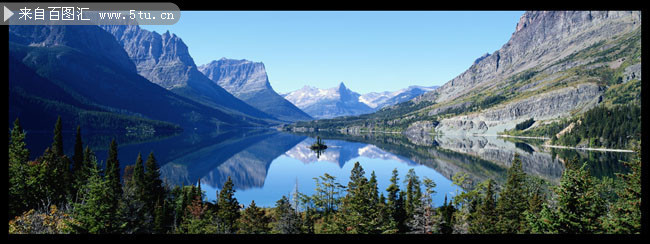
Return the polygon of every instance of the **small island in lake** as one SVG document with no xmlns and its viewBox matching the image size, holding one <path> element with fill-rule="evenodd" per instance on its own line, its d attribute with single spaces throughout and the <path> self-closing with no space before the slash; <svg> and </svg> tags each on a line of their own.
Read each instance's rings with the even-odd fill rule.
<svg viewBox="0 0 650 244">
<path fill-rule="evenodd" d="M 311 148 L 309 149 L 316 150 L 322 150 L 327 149 L 327 145 L 324 144 L 320 137 L 317 137 L 317 141 L 309 147 Z"/>
<path fill-rule="evenodd" d="M 313 151 L 316 152 L 317 156 L 317 158 L 319 158 L 323 151 L 324 152 L 327 147 L 321 139 L 320 137 L 317 137 L 317 139 L 315 143 L 308 147 Z"/>
</svg>

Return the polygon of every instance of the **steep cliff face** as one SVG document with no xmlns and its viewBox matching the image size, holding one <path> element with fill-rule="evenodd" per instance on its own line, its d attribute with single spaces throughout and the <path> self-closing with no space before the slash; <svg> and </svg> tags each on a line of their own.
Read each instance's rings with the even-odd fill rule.
<svg viewBox="0 0 650 244">
<path fill-rule="evenodd" d="M 244 94 L 252 93 L 268 89 L 272 89 L 267 76 L 264 64 L 260 62 L 254 62 L 246 60 L 239 60 L 222 58 L 222 59 L 213 61 L 207 64 L 202 65 L 198 67 L 200 71 L 213 81 L 218 83 L 222 87 L 234 95 L 237 96 Z"/>
<path fill-rule="evenodd" d="M 639 11 L 531 11 L 522 15 L 510 40 L 500 49 L 479 59 L 470 68 L 435 91 L 424 95 L 417 99 L 424 100 L 432 100 L 441 103 L 455 99 L 473 90 L 491 87 L 503 82 L 509 76 L 534 67 L 542 69 L 578 50 L 583 49 L 599 41 L 605 40 L 631 31 L 641 26 L 641 17 Z"/>
<path fill-rule="evenodd" d="M 223 59 L 213 61 L 207 64 L 199 66 L 198 69 L 211 80 L 241 100 L 258 109 L 266 112 L 281 120 L 289 121 L 310 120 L 310 116 L 275 92 L 271 86 L 263 63 L 244 60 Z"/>
<path fill-rule="evenodd" d="M 599 102 L 602 91 L 595 83 L 585 83 L 570 87 L 556 90 L 517 101 L 510 102 L 481 112 L 467 115 L 454 117 L 441 120 L 439 125 L 436 129 L 448 133 L 478 133 L 495 134 L 504 130 L 513 128 L 517 124 L 527 119 L 532 118 L 536 121 L 551 119 L 562 117 L 568 117 L 577 107 L 583 110 L 591 108 Z"/>
<path fill-rule="evenodd" d="M 160 34 L 142 29 L 136 25 L 121 25 L 117 26 L 100 26 L 112 34 L 123 47 L 137 68 L 138 73 L 152 82 L 162 87 L 206 105 L 233 113 L 256 118 L 269 119 L 276 119 L 271 116 L 251 106 L 235 97 L 203 75 L 198 69 L 189 53 L 188 48 L 179 37 L 168 32 Z"/>
<path fill-rule="evenodd" d="M 502 48 L 491 54 L 479 57 L 470 68 L 438 89 L 418 97 L 414 101 L 433 101 L 438 103 L 425 111 L 430 117 L 460 110 L 461 115 L 444 117 L 436 129 L 448 133 L 480 133 L 493 134 L 514 128 L 516 124 L 532 117 L 537 121 L 572 116 L 588 110 L 599 104 L 603 99 L 603 94 L 612 84 L 608 74 L 620 75 L 622 82 L 640 78 L 637 71 L 640 66 L 640 59 L 636 58 L 635 47 L 641 44 L 636 40 L 640 34 L 640 13 L 617 11 L 610 12 L 588 11 L 544 11 L 540 12 L 526 12 L 521 18 L 510 40 Z"/>
</svg>

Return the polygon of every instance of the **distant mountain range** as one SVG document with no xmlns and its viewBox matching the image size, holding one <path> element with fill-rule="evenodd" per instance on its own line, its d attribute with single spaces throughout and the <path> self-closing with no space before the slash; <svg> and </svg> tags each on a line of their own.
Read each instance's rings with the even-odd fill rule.
<svg viewBox="0 0 650 244">
<path fill-rule="evenodd" d="M 412 99 L 429 91 L 433 91 L 436 87 L 411 86 L 407 88 L 396 91 L 374 92 L 361 95 L 347 88 L 342 81 L 337 88 L 322 89 L 306 86 L 301 89 L 282 95 L 288 100 L 313 117 L 319 119 L 325 119 L 343 116 L 357 115 L 371 113 L 384 107 L 397 104 Z"/>
<path fill-rule="evenodd" d="M 386 130 L 408 134 L 427 135 L 434 131 L 452 134 L 471 134 L 526 133 L 515 126 L 531 119 L 535 122 L 526 129 L 548 137 L 557 136 L 562 129 L 570 130 L 584 121 L 586 113 L 598 108 L 613 109 L 641 106 L 641 11 L 528 11 L 522 15 L 510 39 L 500 49 L 477 58 L 468 69 L 435 90 L 427 92 L 408 101 L 363 116 L 343 117 L 334 120 L 312 121 L 308 123 L 299 123 L 291 128 L 301 131 L 311 128 L 328 129 L 348 133 L 366 130 Z M 624 141 L 639 135 L 630 135 L 626 138 L 602 138 L 608 136 L 596 133 L 594 137 L 579 138 L 575 144 L 582 145 L 595 144 L 599 141 L 614 140 Z M 604 115 L 597 120 L 608 121 L 608 117 Z M 565 125 L 561 121 L 576 121 Z M 364 102 L 370 99 L 361 98 Z"/>
<path fill-rule="evenodd" d="M 307 86 L 284 95 L 285 98 L 314 118 L 322 119 L 325 118 L 332 118 L 347 115 L 356 115 L 368 113 L 374 111 L 369 106 L 359 101 L 359 94 L 350 90 L 342 82 L 336 87 L 328 89 L 323 89 Z"/>
<path fill-rule="evenodd" d="M 412 99 L 427 92 L 433 91 L 440 86 L 423 87 L 425 86 L 409 86 L 409 87 L 395 91 L 373 92 L 367 93 L 360 96 L 359 101 L 369 106 L 374 109 L 380 109 L 389 106 L 404 102 Z"/>
<path fill-rule="evenodd" d="M 310 120 L 313 118 L 275 92 L 271 86 L 263 63 L 244 60 L 238 60 L 222 58 L 200 66 L 197 68 L 211 80 L 228 91 L 236 97 L 256 108 L 272 115 L 281 120 L 289 122 L 303 120 Z"/>
<path fill-rule="evenodd" d="M 177 130 L 181 128 L 247 127 L 252 126 L 268 127 L 282 123 L 369 113 L 384 107 L 408 100 L 433 88 L 414 86 L 394 92 L 371 93 L 362 95 L 350 90 L 342 83 L 337 87 L 325 90 L 307 87 L 283 96 L 276 93 L 271 86 L 263 63 L 244 60 L 220 59 L 198 67 L 194 62 L 181 38 L 168 32 L 161 34 L 145 30 L 136 25 L 109 26 L 10 26 L 10 121 L 21 116 L 26 129 L 49 130 L 57 116 L 62 116 L 67 126 L 81 125 L 85 128 L 103 130 L 121 130 L 142 124 L 162 130 Z"/>
</svg>

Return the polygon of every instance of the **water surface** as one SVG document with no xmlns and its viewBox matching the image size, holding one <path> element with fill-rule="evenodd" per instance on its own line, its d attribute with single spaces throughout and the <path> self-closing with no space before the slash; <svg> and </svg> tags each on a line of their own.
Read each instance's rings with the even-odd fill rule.
<svg viewBox="0 0 650 244">
<path fill-rule="evenodd" d="M 346 185 L 354 162 L 360 162 L 369 178 L 372 171 L 376 174 L 380 192 L 385 194 L 394 168 L 399 171 L 401 189 L 404 189 L 404 175 L 413 168 L 421 180 L 425 177 L 432 179 L 437 185 L 433 201 L 437 206 L 442 205 L 445 197 L 451 198 L 463 189 L 450 183 L 454 174 L 466 174 L 473 183 L 491 179 L 504 184 L 507 171 L 515 154 L 519 154 L 525 172 L 554 184 L 558 183 L 569 158 L 576 158 L 581 162 L 587 162 L 591 173 L 598 177 L 613 177 L 616 172 L 622 172 L 626 169 L 618 160 L 629 160 L 631 153 L 589 152 L 566 149 L 546 149 L 539 143 L 485 136 L 438 135 L 405 136 L 397 134 L 375 134 L 347 135 L 326 133 L 314 134 L 294 134 L 266 129 L 248 129 L 207 132 L 187 131 L 177 134 L 160 134 L 153 136 L 118 135 L 108 132 L 94 132 L 83 133 L 83 141 L 95 151 L 100 161 L 105 161 L 109 143 L 112 138 L 117 138 L 121 167 L 135 163 L 138 152 L 145 156 L 153 150 L 161 168 L 161 176 L 169 185 L 186 185 L 197 184 L 199 180 L 208 200 L 215 201 L 218 191 L 230 176 L 233 181 L 236 191 L 235 196 L 240 203 L 247 205 L 254 199 L 257 205 L 270 207 L 284 195 L 289 196 L 296 190 L 304 194 L 311 195 L 316 187 L 314 179 L 327 173 L 335 177 L 340 184 Z M 45 148 L 51 144 L 52 132 L 28 132 L 27 139 L 32 158 L 41 154 Z M 316 136 L 323 138 L 329 147 L 319 155 L 307 147 L 315 141 Z M 65 132 L 64 137 L 64 149 L 67 155 L 73 155 L 74 132 Z"/>
</svg>

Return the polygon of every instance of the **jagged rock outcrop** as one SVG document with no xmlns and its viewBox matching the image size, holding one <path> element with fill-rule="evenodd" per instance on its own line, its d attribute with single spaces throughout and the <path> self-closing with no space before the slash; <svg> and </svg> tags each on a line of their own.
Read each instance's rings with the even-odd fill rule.
<svg viewBox="0 0 650 244">
<path fill-rule="evenodd" d="M 432 133 L 434 132 L 435 124 L 431 121 L 416 121 L 409 126 L 404 132 L 408 140 L 414 144 L 424 146 L 428 146 L 432 145 L 433 141 L 433 137 Z"/>
<path fill-rule="evenodd" d="M 641 80 L 642 79 L 641 64 L 642 63 L 638 63 L 630 66 L 626 68 L 623 74 L 623 82 L 625 82 L 635 79 Z"/>
<path fill-rule="evenodd" d="M 199 71 L 182 39 L 174 34 L 166 33 L 160 34 L 142 29 L 136 25 L 110 25 L 101 27 L 113 35 L 118 42 L 122 45 L 137 68 L 138 73 L 152 82 L 162 87 L 193 100 L 209 106 L 229 112 L 255 118 L 275 119 L 271 116 L 253 107 L 237 98 L 213 82 Z"/>
<path fill-rule="evenodd" d="M 569 87 L 556 90 L 516 101 L 511 102 L 477 113 L 449 118 L 441 120 L 438 129 L 446 133 L 466 133 L 495 134 L 504 130 L 514 128 L 516 124 L 530 118 L 537 120 L 535 121 L 567 116 L 576 109 L 587 109 L 594 106 L 602 93 L 602 89 L 597 85 L 593 83 L 584 83 L 573 87 Z"/>
<path fill-rule="evenodd" d="M 254 62 L 246 60 L 236 60 L 223 58 L 200 66 L 197 68 L 211 80 L 238 98 L 244 101 L 250 105 L 260 110 L 270 114 L 279 119 L 292 122 L 302 120 L 309 120 L 313 118 L 288 101 L 274 91 L 268 79 L 264 64 L 261 62 Z"/>
</svg>

